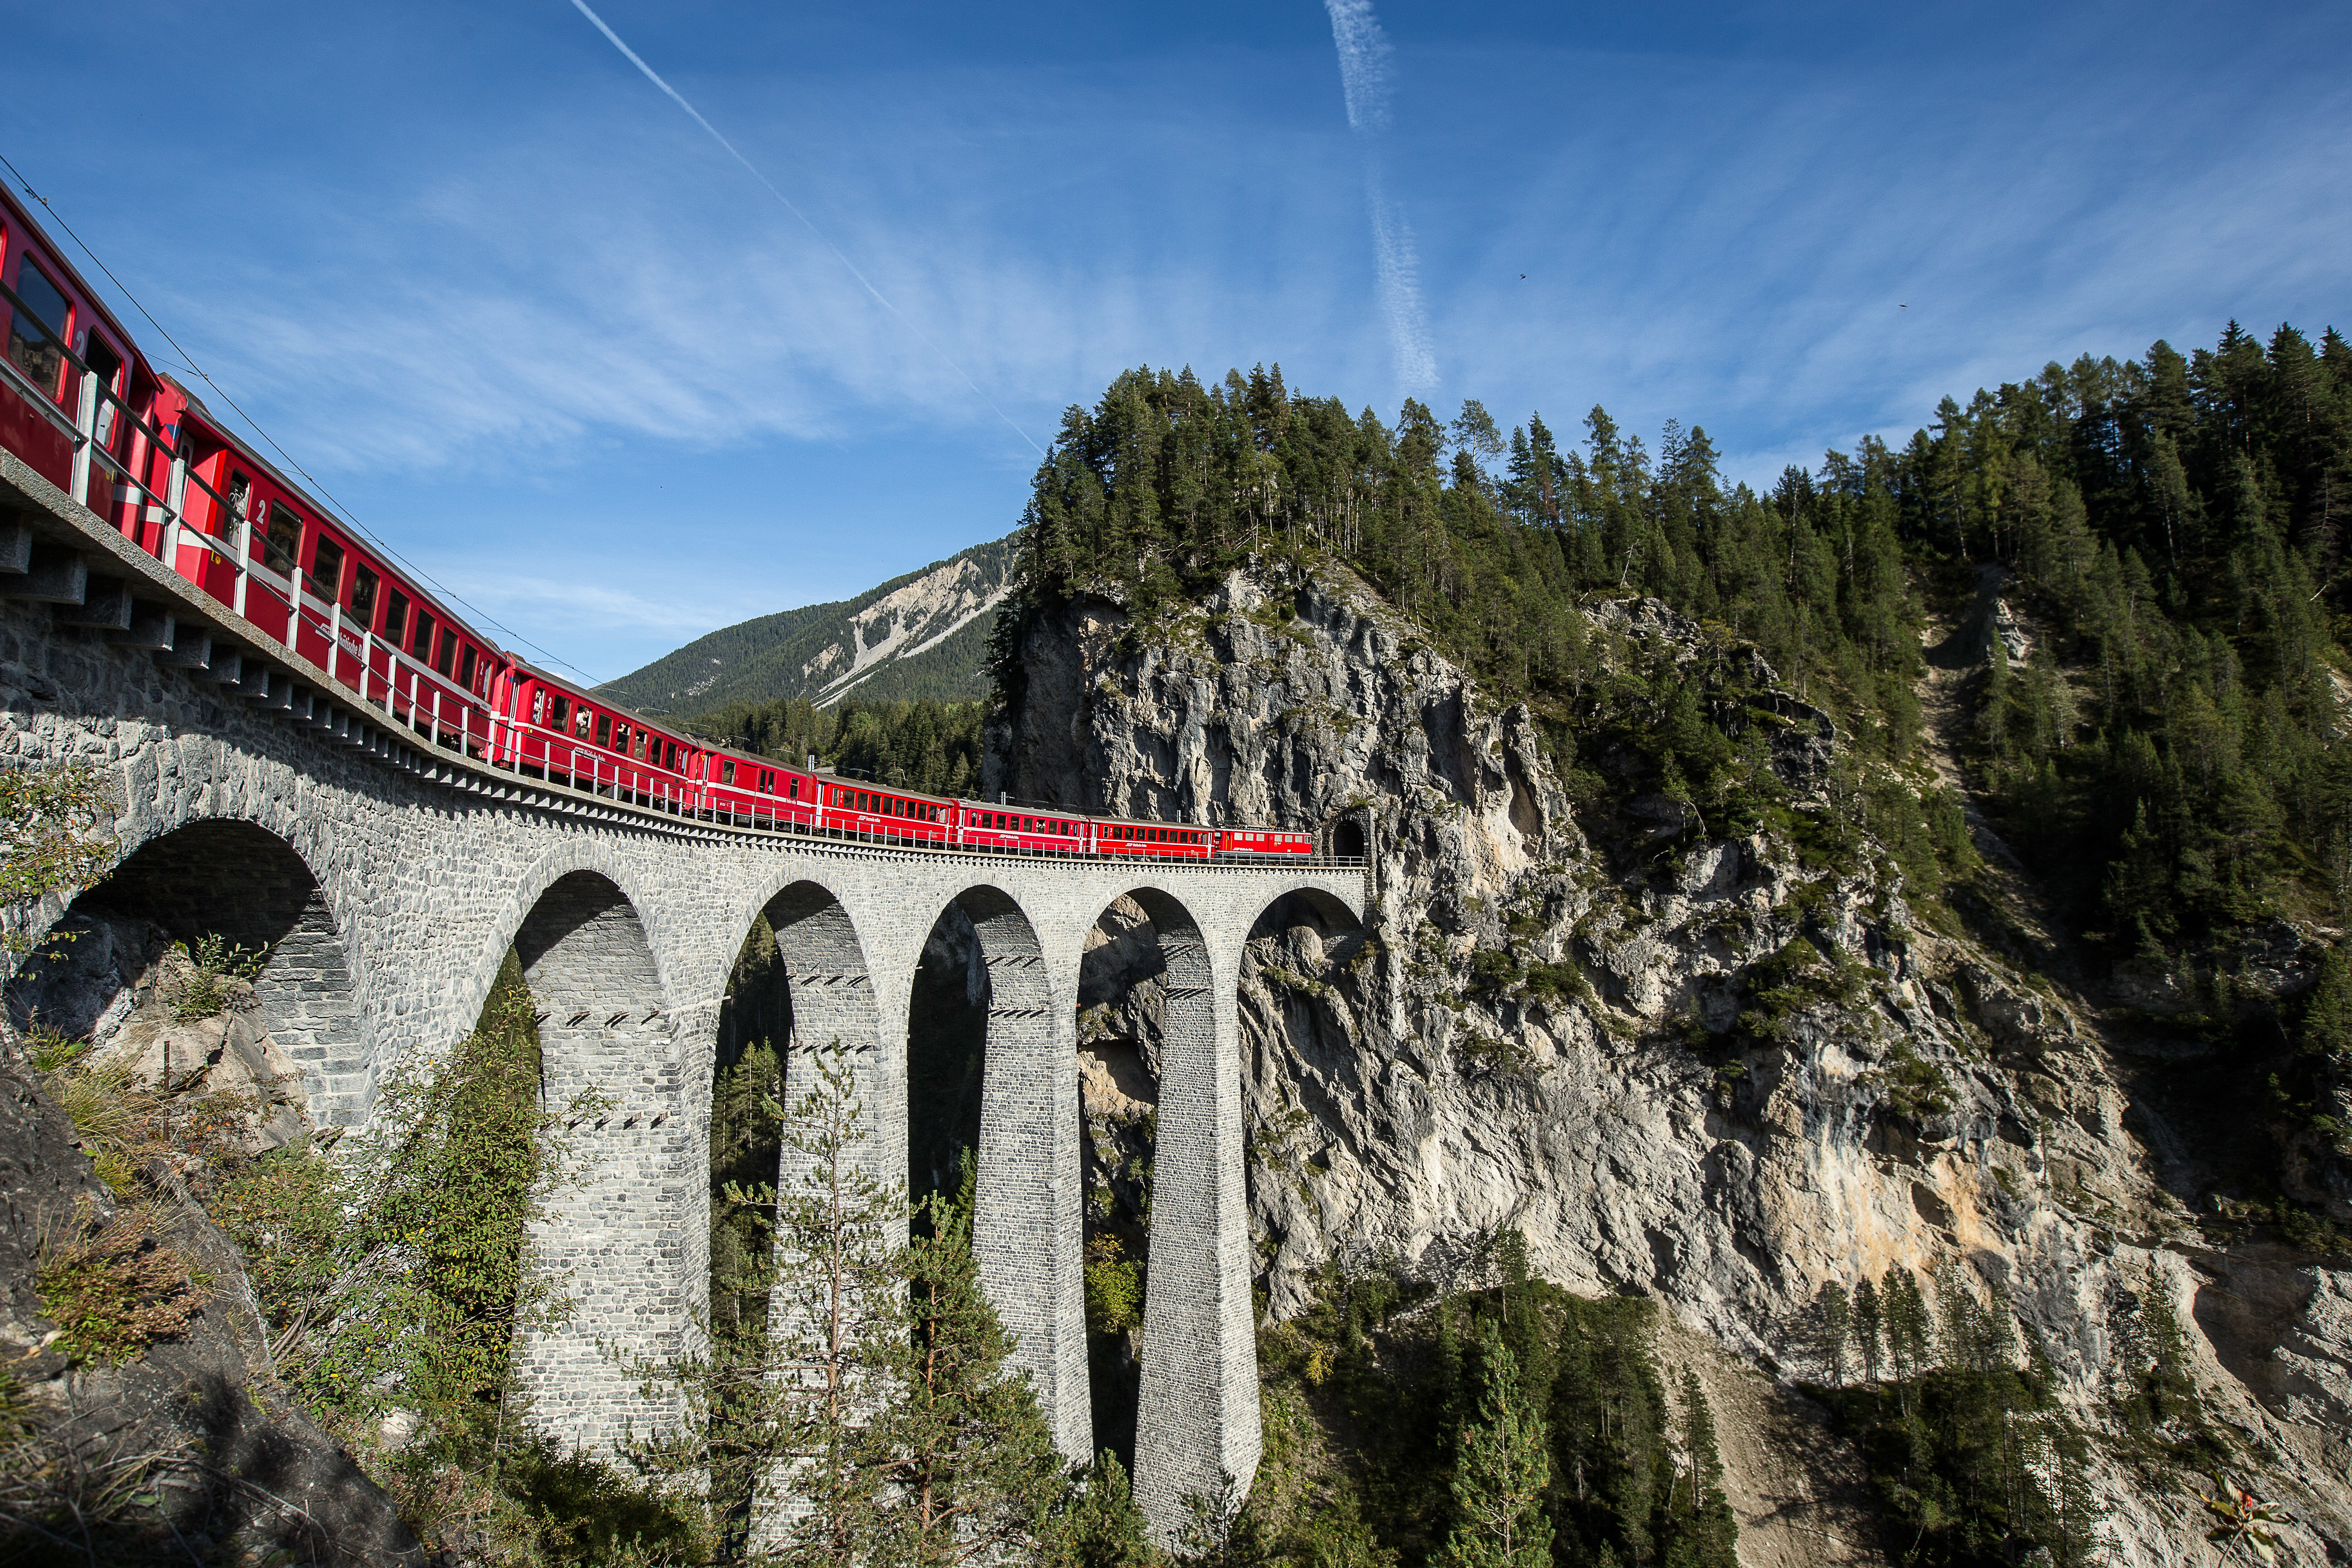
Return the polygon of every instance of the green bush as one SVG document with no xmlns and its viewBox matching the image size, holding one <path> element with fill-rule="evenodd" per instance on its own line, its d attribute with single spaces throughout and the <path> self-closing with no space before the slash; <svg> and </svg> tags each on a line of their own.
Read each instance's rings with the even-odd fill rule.
<svg viewBox="0 0 2352 1568">
<path fill-rule="evenodd" d="M 184 942 L 174 942 L 174 949 L 194 965 L 194 973 L 182 980 L 173 997 L 173 1016 L 181 1023 L 194 1023 L 216 1016 L 229 1006 L 232 983 L 257 979 L 268 960 L 268 947 L 246 948 L 214 933 L 202 936 L 193 947 Z"/>
</svg>

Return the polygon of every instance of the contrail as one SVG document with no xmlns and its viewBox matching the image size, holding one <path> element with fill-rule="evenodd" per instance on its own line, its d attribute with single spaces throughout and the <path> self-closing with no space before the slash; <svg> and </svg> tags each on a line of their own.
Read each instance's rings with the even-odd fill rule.
<svg viewBox="0 0 2352 1568">
<path fill-rule="evenodd" d="M 1339 58 L 1350 128 L 1360 132 L 1374 132 L 1388 128 L 1390 109 L 1388 64 L 1392 49 L 1368 0 L 1326 0 Z"/>
<path fill-rule="evenodd" d="M 1375 248 L 1380 303 L 1391 336 L 1398 379 L 1408 392 L 1433 390 L 1439 381 L 1420 289 L 1414 239 L 1401 204 L 1387 196 L 1377 139 L 1391 122 L 1390 59 L 1393 50 L 1368 0 L 1324 0 L 1332 26 L 1350 129 L 1366 142 L 1366 202 Z"/>
<path fill-rule="evenodd" d="M 963 380 L 969 388 L 1043 458 L 1045 450 L 1003 411 L 951 356 L 880 292 L 861 270 L 782 191 L 775 185 L 697 110 L 639 56 L 583 0 L 571 2 L 643 75 L 692 118 L 715 141 L 839 260 L 876 302 L 898 320 Z"/>
</svg>

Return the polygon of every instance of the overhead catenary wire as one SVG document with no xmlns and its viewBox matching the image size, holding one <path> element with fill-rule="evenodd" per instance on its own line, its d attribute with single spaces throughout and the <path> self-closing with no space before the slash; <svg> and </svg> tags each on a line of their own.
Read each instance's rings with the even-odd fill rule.
<svg viewBox="0 0 2352 1568">
<path fill-rule="evenodd" d="M 369 542 L 379 553 L 400 563 L 415 576 L 497 631 L 541 656 L 546 662 L 568 669 L 593 687 L 604 682 L 527 638 L 446 586 L 358 522 L 350 510 L 282 447 L 252 415 L 195 362 L 193 355 L 146 307 L 5 154 L 0 154 L 0 167 L 5 167 L 26 195 L 41 207 L 123 297 L 176 352 L 186 369 L 211 388 L 237 416 L 296 473 L 310 484 L 339 513 L 337 521 Z"/>
<path fill-rule="evenodd" d="M 1046 452 L 982 389 L 972 376 L 933 339 L 895 306 L 838 246 L 815 225 L 814 221 L 631 47 L 583 0 L 572 0 L 572 4 L 651 82 L 687 113 L 818 240 L 845 267 L 871 298 L 919 340 L 980 398 L 1010 428 L 1044 458 Z"/>
</svg>

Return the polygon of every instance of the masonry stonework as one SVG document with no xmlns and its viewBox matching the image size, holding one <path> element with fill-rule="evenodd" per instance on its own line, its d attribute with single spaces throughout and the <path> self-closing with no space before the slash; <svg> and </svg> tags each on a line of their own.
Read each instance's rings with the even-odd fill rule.
<svg viewBox="0 0 2352 1568">
<path fill-rule="evenodd" d="M 975 1238 L 985 1289 L 1007 1323 L 1060 1448 L 1074 1460 L 1092 1454 L 1083 1314 L 1076 1002 L 1087 929 L 1121 895 L 1150 910 L 1171 954 L 1171 999 L 1138 1442 L 1137 1494 L 1158 1530 L 1173 1533 L 1187 1494 L 1213 1495 L 1227 1475 L 1246 1485 L 1259 1451 L 1234 990 L 1248 931 L 1276 900 L 1303 889 L 1362 915 L 1364 874 L 1339 867 L 1149 866 L 889 847 L 713 827 L 501 773 L 440 749 L 320 681 L 313 711 L 347 704 L 339 728 L 257 706 L 211 679 L 54 621 L 47 606 L 0 596 L 0 766 L 86 760 L 115 781 L 122 879 L 87 896 L 131 902 L 184 935 L 206 931 L 274 944 L 257 989 L 322 1126 L 363 1124 L 389 1067 L 446 1048 L 473 1025 L 509 948 L 518 950 L 541 1012 L 550 1107 L 593 1089 L 600 1108 L 578 1128 L 593 1167 L 534 1241 L 578 1307 L 562 1332 L 522 1347 L 522 1376 L 551 1430 L 594 1450 L 655 1418 L 615 1356 L 661 1359 L 688 1350 L 707 1300 L 709 1103 L 719 1003 L 746 933 L 765 910 L 792 981 L 791 1082 L 802 1086 L 807 1050 L 837 1038 L 856 1057 L 876 1173 L 897 1181 L 907 1170 L 908 1022 L 916 968 L 931 925 L 954 903 L 978 929 L 991 980 Z M 93 569 L 138 578 L 143 557 L 78 518 Z M 66 912 L 55 900 L 32 915 L 36 933 Z M 139 592 L 173 593 L 152 572 Z"/>
</svg>

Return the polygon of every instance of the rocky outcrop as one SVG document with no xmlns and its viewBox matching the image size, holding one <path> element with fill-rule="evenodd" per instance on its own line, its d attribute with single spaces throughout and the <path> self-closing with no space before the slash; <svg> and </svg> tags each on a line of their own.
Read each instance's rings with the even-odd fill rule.
<svg viewBox="0 0 2352 1568">
<path fill-rule="evenodd" d="M 26 1059 L 17 1029 L 0 1028 L 0 1544 L 32 1560 L 127 1563 L 289 1560 L 338 1564 L 423 1564 L 427 1559 L 390 1503 L 338 1443 L 306 1417 L 270 1373 L 268 1348 L 236 1250 L 186 1194 L 182 1172 L 162 1158 L 101 1181 L 65 1110 Z M 275 1086 L 291 1069 L 245 1009 L 188 1025 L 173 1018 L 172 1002 L 191 966 L 142 921 L 80 921 L 54 964 L 36 961 L 9 994 L 15 1019 L 102 1041 L 87 1062 L 103 1058 L 110 1070 L 198 1095 L 235 1089 L 251 1108 L 242 1132 L 248 1150 L 269 1147 L 307 1129 L 302 1114 Z M 74 1237 L 102 1233 L 143 1213 L 142 1256 L 166 1254 L 195 1299 L 185 1322 L 119 1365 L 68 1360 L 41 1289 L 41 1258 Z M 72 1525 L 63 1556 L 51 1555 L 61 1522 Z"/>
<path fill-rule="evenodd" d="M 1915 918 L 1895 863 L 1873 843 L 1826 852 L 1812 831 L 1857 808 L 1829 795 L 1840 742 L 1829 720 L 1781 689 L 1752 651 L 1725 646 L 1654 601 L 1591 606 L 1593 643 L 1608 659 L 1748 661 L 1758 692 L 1724 727 L 1757 726 L 1790 797 L 1792 831 L 1714 838 L 1631 757 L 1611 761 L 1616 789 L 1570 797 L 1528 712 L 1496 705 L 1342 568 L 1239 573 L 1174 618 L 1139 626 L 1110 599 L 1080 598 L 1031 622 L 1022 692 L 991 721 L 988 788 L 1093 810 L 1368 833 L 1378 865 L 1370 926 L 1297 903 L 1272 910 L 1254 938 L 1243 993 L 1254 1217 L 1272 1313 L 1294 1311 L 1328 1263 L 1459 1279 L 1498 1229 L 1519 1229 L 1538 1270 L 1575 1290 L 1652 1295 L 1685 1328 L 1771 1373 L 1821 1377 L 1802 1329 L 1820 1288 L 1904 1268 L 2009 1307 L 2086 1421 L 2144 1362 L 2158 1300 L 2189 1331 L 2193 1373 L 2218 1420 L 2269 1462 L 2313 1562 L 2352 1542 L 2352 1493 L 2341 1479 L 2352 1346 L 2352 1280 L 2311 1257 L 2216 1252 L 2163 1174 L 2167 1156 L 2095 1009 L 2002 951 Z M 2212 1560 L 2184 1486 L 2151 1486 L 2112 1464 L 2102 1475 L 2117 1561 L 2148 1564 Z M 1096 1034 L 1149 1047 L 1148 1004 L 1118 1004 L 1106 985 Z M 2307 983 L 2308 957 L 2280 937 L 2253 966 L 2278 987 Z M 1973 636 L 2001 637 L 1996 582 Z M 1150 946 L 1129 929 L 1103 937 L 1140 958 Z"/>
</svg>

